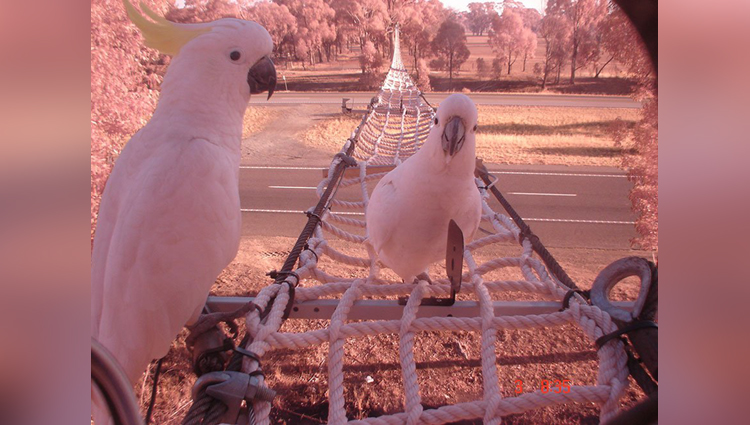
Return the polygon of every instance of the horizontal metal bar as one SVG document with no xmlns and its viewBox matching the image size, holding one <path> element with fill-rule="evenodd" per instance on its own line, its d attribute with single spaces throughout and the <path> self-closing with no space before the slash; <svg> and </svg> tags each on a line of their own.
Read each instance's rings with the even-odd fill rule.
<svg viewBox="0 0 750 425">
<path fill-rule="evenodd" d="M 397 320 L 401 318 L 404 306 L 399 304 L 397 300 L 358 300 L 348 314 L 348 320 Z M 516 315 L 545 314 L 559 311 L 562 302 L 552 301 L 494 301 L 494 308 L 495 316 L 512 316 Z M 321 299 L 302 302 L 295 302 L 289 318 L 306 319 L 330 319 L 340 300 L 330 299 Z M 420 306 L 416 317 L 480 317 L 479 304 L 475 301 L 456 301 L 453 306 Z M 249 297 L 225 297 L 209 296 L 207 302 L 210 311 L 215 312 L 233 311 L 254 299 Z M 634 306 L 634 302 L 611 302 L 616 306 L 632 312 Z"/>
</svg>

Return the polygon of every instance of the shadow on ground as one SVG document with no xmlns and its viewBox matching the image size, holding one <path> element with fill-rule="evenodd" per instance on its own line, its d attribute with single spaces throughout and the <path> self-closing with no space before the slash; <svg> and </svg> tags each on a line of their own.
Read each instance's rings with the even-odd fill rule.
<svg viewBox="0 0 750 425">
<path fill-rule="evenodd" d="M 629 129 L 635 125 L 635 121 L 615 120 L 608 120 L 604 121 L 598 121 L 547 126 L 547 125 L 515 123 L 506 123 L 483 125 L 478 126 L 477 134 L 508 134 L 529 136 L 536 135 L 544 136 L 557 134 L 566 135 L 581 135 L 601 137 L 609 137 L 611 127 L 624 123 Z"/>
<path fill-rule="evenodd" d="M 634 154 L 634 149 L 624 149 L 620 147 L 594 147 L 572 146 L 570 147 L 544 147 L 530 148 L 529 151 L 545 155 L 562 155 L 577 156 L 600 157 L 611 157 L 620 156 L 624 154 Z"/>
</svg>

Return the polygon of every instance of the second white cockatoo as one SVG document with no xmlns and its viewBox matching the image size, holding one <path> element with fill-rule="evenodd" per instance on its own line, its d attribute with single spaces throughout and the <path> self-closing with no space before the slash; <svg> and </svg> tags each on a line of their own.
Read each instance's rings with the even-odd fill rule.
<svg viewBox="0 0 750 425">
<path fill-rule="evenodd" d="M 473 101 L 464 94 L 452 94 L 439 105 L 432 129 L 421 149 L 383 177 L 376 186 L 370 198 L 366 212 L 367 243 L 371 245 L 380 260 L 409 284 L 417 278 L 427 278 L 427 269 L 432 263 L 445 258 L 449 223 L 452 218 L 463 232 L 465 242 L 471 241 L 477 230 L 481 219 L 481 197 L 474 179 L 476 135 L 478 113 Z"/>
<path fill-rule="evenodd" d="M 149 122 L 130 139 L 117 160 L 102 197 L 92 255 L 91 278 L 91 334 L 114 355 L 133 384 L 153 359 L 163 357 L 182 327 L 196 320 L 201 312 L 210 288 L 219 274 L 234 258 L 239 247 L 241 218 L 238 184 L 243 117 L 251 95 L 267 91 L 270 98 L 276 83 L 276 70 L 270 58 L 273 42 L 267 30 L 255 22 L 227 18 L 200 24 L 178 24 L 170 22 L 142 5 L 148 19 L 139 13 L 128 1 L 124 0 L 127 14 L 144 36 L 146 45 L 173 56 L 164 78 L 158 105 Z"/>
</svg>

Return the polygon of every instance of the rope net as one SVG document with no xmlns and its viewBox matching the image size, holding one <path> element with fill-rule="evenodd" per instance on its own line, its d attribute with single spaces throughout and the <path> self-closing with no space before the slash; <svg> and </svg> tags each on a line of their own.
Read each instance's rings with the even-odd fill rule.
<svg viewBox="0 0 750 425">
<path fill-rule="evenodd" d="M 401 59 L 399 29 L 396 25 L 394 37 L 394 54 L 391 66 L 380 90 L 370 103 L 368 115 L 359 138 L 355 158 L 359 160 L 367 161 L 371 164 L 389 165 L 399 163 L 415 153 L 424 142 L 430 129 L 435 112 L 424 100 L 421 93 L 409 75 Z"/>
<path fill-rule="evenodd" d="M 381 265 L 367 244 L 364 215 L 372 188 L 385 173 L 379 165 L 400 163 L 420 147 L 431 127 L 434 110 L 423 103 L 401 60 L 397 29 L 393 63 L 383 86 L 367 116 L 331 163 L 328 175 L 316 186 L 319 198 L 332 183 L 335 169 L 349 151 L 357 161 L 358 175 L 342 179 L 334 193 L 346 199 L 331 198 L 304 250 L 300 253 L 297 268 L 283 282 L 263 288 L 253 302 L 268 314 L 261 319 L 259 310 L 253 309 L 245 318 L 250 339 L 245 348 L 260 358 L 275 349 L 297 350 L 328 344 L 328 422 L 332 424 L 355 423 L 400 424 L 428 423 L 436 424 L 481 418 L 485 424 L 498 424 L 503 416 L 520 413 L 542 407 L 572 402 L 600 405 L 600 418 L 603 423 L 616 415 L 621 397 L 628 386 L 627 356 L 622 342 L 615 338 L 597 351 L 599 366 L 595 385 L 571 385 L 569 392 L 530 392 L 503 398 L 499 381 L 496 346 L 499 331 L 557 328 L 570 324 L 577 325 L 591 342 L 617 329 L 607 313 L 589 304 L 578 293 L 571 296 L 568 309 L 547 314 L 497 316 L 493 303 L 517 291 L 561 302 L 569 291 L 534 254 L 531 243 L 508 216 L 495 212 L 488 203 L 488 193 L 481 180 L 476 180 L 483 199 L 482 227 L 494 230 L 467 244 L 464 251 L 464 260 L 468 270 L 463 273 L 458 301 L 473 301 L 478 308 L 475 317 L 445 317 L 425 314 L 421 302 L 428 297 L 446 298 L 450 293 L 450 282 L 431 270 L 432 282 L 404 283 L 391 271 Z M 414 353 L 416 333 L 425 332 L 469 332 L 476 335 L 481 355 L 482 399 L 425 409 L 422 404 Z M 344 346 L 347 341 L 386 334 L 397 335 L 404 398 L 402 412 L 352 421 L 347 419 L 344 380 Z M 286 332 L 280 330 L 288 303 L 292 297 L 297 304 L 312 300 L 333 299 L 338 301 L 327 327 L 310 331 Z M 399 319 L 369 319 L 357 313 L 357 303 L 366 300 L 394 300 L 401 297 L 409 297 Z M 254 400 L 252 410 L 255 423 L 268 425 L 272 403 Z M 479 252 L 494 247 L 508 255 L 481 260 Z M 242 370 L 247 373 L 258 371 L 259 363 L 251 358 L 244 358 Z M 338 276 L 328 267 L 332 264 L 345 265 L 352 269 L 346 277 Z M 507 279 L 508 270 L 521 279 Z"/>
<path fill-rule="evenodd" d="M 359 200 L 332 200 L 306 249 L 300 255 L 296 276 L 289 276 L 284 283 L 271 285 L 261 290 L 254 302 L 264 309 L 274 299 L 268 316 L 262 321 L 255 310 L 247 316 L 247 325 L 252 341 L 245 348 L 261 356 L 273 349 L 298 349 L 328 343 L 329 424 L 347 423 L 344 394 L 344 345 L 347 340 L 382 334 L 397 334 L 405 398 L 403 412 L 350 422 L 363 423 L 441 423 L 480 418 L 487 424 L 497 424 L 503 416 L 550 405 L 573 402 L 592 402 L 601 406 L 600 417 L 604 423 L 617 413 L 621 396 L 628 385 L 627 357 L 621 340 L 613 340 L 598 351 L 599 368 L 596 385 L 572 385 L 568 393 L 543 393 L 539 391 L 503 398 L 498 378 L 496 341 L 499 330 L 555 328 L 571 323 L 578 325 L 591 342 L 617 329 L 607 313 L 587 303 L 577 294 L 571 298 L 569 308 L 559 312 L 535 315 L 497 316 L 492 305 L 502 294 L 519 291 L 561 301 L 568 291 L 534 255 L 531 244 L 509 217 L 492 210 L 487 201 L 487 191 L 477 182 L 483 197 L 483 227 L 490 227 L 495 231 L 466 245 L 464 255 L 468 271 L 464 273 L 458 300 L 474 300 L 479 306 L 477 317 L 420 317 L 421 301 L 429 297 L 447 297 L 450 292 L 449 280 L 432 278 L 433 282 L 404 283 L 379 263 L 365 242 L 366 228 L 363 218 L 371 191 L 385 172 L 378 173 L 365 161 L 358 161 L 359 176 L 342 180 L 337 191 L 359 192 Z M 483 399 L 428 409 L 422 407 L 414 355 L 414 334 L 425 331 L 455 332 L 466 331 L 478 334 L 481 347 Z M 280 332 L 285 307 L 290 298 L 290 290 L 298 284 L 293 294 L 296 303 L 327 298 L 338 299 L 338 304 L 327 328 L 298 333 Z M 392 299 L 408 296 L 401 318 L 396 320 L 352 320 L 359 301 Z M 521 247 L 514 255 L 477 262 L 475 255 L 479 249 L 500 244 L 507 250 L 508 244 Z M 325 263 L 347 264 L 360 272 L 351 277 L 340 277 L 326 271 Z M 259 424 L 269 424 L 270 403 L 257 401 L 254 417 Z M 511 280 L 497 279 L 497 270 L 517 269 L 523 279 Z M 341 157 L 335 157 L 328 175 L 316 188 L 321 197 Z M 257 362 L 245 359 L 244 370 L 249 373 L 257 369 Z M 352 252 L 351 244 L 362 246 L 359 254 Z"/>
</svg>

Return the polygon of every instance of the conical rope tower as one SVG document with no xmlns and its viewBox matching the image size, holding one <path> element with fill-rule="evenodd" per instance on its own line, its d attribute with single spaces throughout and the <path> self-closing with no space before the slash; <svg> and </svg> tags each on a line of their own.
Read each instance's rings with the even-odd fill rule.
<svg viewBox="0 0 750 425">
<path fill-rule="evenodd" d="M 356 159 L 366 161 L 372 165 L 396 165 L 415 153 L 425 141 L 431 127 L 435 111 L 425 100 L 406 69 L 401 58 L 399 30 L 398 24 L 394 31 L 394 49 L 392 63 L 380 90 L 370 103 L 368 115 L 362 128 L 356 149 L 353 154 Z"/>
</svg>

